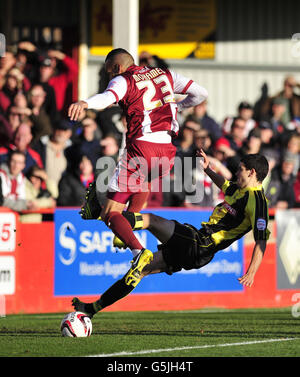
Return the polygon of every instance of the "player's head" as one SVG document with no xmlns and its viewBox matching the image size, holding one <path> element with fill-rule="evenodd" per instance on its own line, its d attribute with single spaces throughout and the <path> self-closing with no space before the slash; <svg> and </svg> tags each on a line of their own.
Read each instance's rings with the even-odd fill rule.
<svg viewBox="0 0 300 377">
<path fill-rule="evenodd" d="M 241 188 L 257 183 L 262 183 L 262 182 L 268 174 L 269 168 L 268 162 L 266 158 L 262 155 L 258 154 L 248 154 L 243 157 L 240 162 L 239 168 L 237 173 L 238 183 Z"/>
<path fill-rule="evenodd" d="M 120 48 L 116 48 L 109 52 L 109 53 L 106 57 L 105 62 L 105 66 L 106 70 L 110 77 L 111 78 L 120 74 L 124 72 L 131 66 L 134 64 L 134 60 L 132 56 L 129 52 L 124 49 Z"/>
</svg>

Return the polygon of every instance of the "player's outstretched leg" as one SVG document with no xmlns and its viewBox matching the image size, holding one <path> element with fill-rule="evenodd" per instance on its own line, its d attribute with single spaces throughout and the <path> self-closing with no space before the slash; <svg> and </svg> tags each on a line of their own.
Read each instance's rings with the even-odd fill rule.
<svg viewBox="0 0 300 377">
<path fill-rule="evenodd" d="M 97 313 L 100 309 L 97 304 L 97 302 L 91 303 L 85 303 L 81 301 L 76 297 L 75 296 L 72 300 L 72 306 L 74 307 L 75 311 L 79 311 L 84 313 L 91 318 Z"/>
<path fill-rule="evenodd" d="M 96 181 L 95 181 L 91 183 L 90 183 L 86 191 L 85 200 L 80 212 L 81 217 L 85 220 L 94 219 L 100 219 L 100 216 L 102 208 L 97 198 L 96 187 Z"/>
<path fill-rule="evenodd" d="M 131 262 L 132 264 L 131 268 L 129 270 L 125 276 L 125 283 L 130 286 L 134 287 L 139 283 L 142 278 L 142 275 L 141 275 L 143 268 L 153 260 L 153 254 L 150 250 L 146 249 L 142 249 L 134 258 Z"/>
<path fill-rule="evenodd" d="M 125 276 L 116 282 L 104 292 L 98 300 L 92 303 L 85 303 L 81 301 L 75 296 L 72 300 L 72 305 L 76 311 L 81 311 L 87 315 L 91 318 L 98 312 L 110 305 L 123 298 L 133 291 L 136 286 L 142 277 L 137 281 L 136 279 L 134 285 L 128 285 L 125 281 L 127 274 Z"/>
</svg>

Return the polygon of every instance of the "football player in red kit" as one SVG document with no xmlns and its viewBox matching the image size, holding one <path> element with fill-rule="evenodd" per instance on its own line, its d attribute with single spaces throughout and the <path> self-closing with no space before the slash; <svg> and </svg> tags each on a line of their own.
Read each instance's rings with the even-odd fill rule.
<svg viewBox="0 0 300 377">
<path fill-rule="evenodd" d="M 107 56 L 105 62 L 105 68 L 111 79 L 105 91 L 89 98 L 70 105 L 68 114 L 71 121 L 76 121 L 85 109 L 91 108 L 100 110 L 106 108 L 114 103 L 118 103 L 123 110 L 127 121 L 126 148 L 120 160 L 109 185 L 106 202 L 102 209 L 97 201 L 95 182 L 87 192 L 86 202 L 82 209 L 82 217 L 86 219 L 100 217 L 114 233 L 132 251 L 133 257 L 132 266 L 127 275 L 126 281 L 128 285 L 134 284 L 146 264 L 150 263 L 153 257 L 152 252 L 143 247 L 133 233 L 130 223 L 122 214 L 128 201 L 131 212 L 140 212 L 148 196 L 148 188 L 152 179 L 167 175 L 173 166 L 176 152 L 176 148 L 172 143 L 172 138 L 177 135 L 179 128 L 177 120 L 177 112 L 185 108 L 194 106 L 207 99 L 207 90 L 193 81 L 171 70 L 158 68 L 142 67 L 135 65 L 133 57 L 124 49 L 118 48 L 111 51 Z M 175 94 L 186 94 L 185 98 L 177 104 L 175 100 Z"/>
</svg>

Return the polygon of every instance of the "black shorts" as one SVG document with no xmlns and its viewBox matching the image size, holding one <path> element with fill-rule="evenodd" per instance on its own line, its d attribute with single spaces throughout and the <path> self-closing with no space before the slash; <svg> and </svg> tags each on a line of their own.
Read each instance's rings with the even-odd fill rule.
<svg viewBox="0 0 300 377">
<path fill-rule="evenodd" d="M 201 268 L 213 259 L 215 252 L 215 246 L 210 236 L 202 233 L 191 225 L 187 224 L 181 224 L 174 220 L 175 224 L 175 228 L 172 236 L 165 244 L 159 245 L 159 248 L 162 252 L 164 260 L 168 267 L 167 273 L 170 274 L 180 271 L 182 269 L 188 270 Z"/>
</svg>

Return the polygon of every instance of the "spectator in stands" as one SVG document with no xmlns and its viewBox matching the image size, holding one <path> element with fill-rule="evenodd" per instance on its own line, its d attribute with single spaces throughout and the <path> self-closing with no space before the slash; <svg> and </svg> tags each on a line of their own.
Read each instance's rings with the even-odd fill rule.
<svg viewBox="0 0 300 377">
<path fill-rule="evenodd" d="M 12 105 L 12 107 L 16 110 L 17 110 L 20 115 L 20 117 L 21 121 L 22 121 L 31 115 L 31 109 L 29 108 L 27 99 L 24 93 L 20 91 L 19 91 L 14 98 Z"/>
<path fill-rule="evenodd" d="M 21 211 L 29 209 L 33 210 L 39 208 L 36 202 L 32 200 L 28 200 L 26 196 L 26 179 L 22 172 L 25 166 L 25 161 L 26 157 L 24 153 L 20 151 L 16 150 L 11 152 L 9 156 L 8 163 L 1 165 L 0 173 L 1 183 L 2 181 L 3 206 L 10 208 L 15 211 Z"/>
<path fill-rule="evenodd" d="M 32 137 L 31 126 L 30 122 L 23 122 L 18 128 L 15 133 L 14 138 L 14 148 L 26 154 L 26 160 L 25 167 L 22 173 L 26 174 L 33 165 L 37 165 L 41 168 L 43 168 L 43 165 L 41 157 L 36 151 L 31 148 Z"/>
<path fill-rule="evenodd" d="M 261 130 L 258 128 L 253 128 L 255 129 L 251 130 L 247 138 L 244 143 L 244 144 L 237 152 L 238 155 L 241 159 L 244 155 L 249 154 L 253 154 L 260 153 L 262 143 L 261 136 Z"/>
<path fill-rule="evenodd" d="M 294 160 L 286 156 L 282 161 L 280 165 L 272 170 L 270 180 L 268 186 L 266 190 L 266 196 L 269 201 L 269 208 L 275 208 L 282 209 L 293 208 L 295 202 L 295 198 L 294 185 L 295 179 L 293 175 L 294 164 Z"/>
<path fill-rule="evenodd" d="M 256 123 L 254 119 L 253 120 L 254 111 L 252 106 L 249 102 L 245 101 L 244 101 L 239 104 L 237 111 L 237 116 L 235 117 L 229 117 L 225 119 L 222 125 L 222 129 L 225 134 L 230 134 L 230 133 L 232 129 L 232 125 L 236 119 L 243 119 L 245 123 L 244 134 L 244 138 L 246 138 L 251 130 L 255 127 Z"/>
<path fill-rule="evenodd" d="M 284 81 L 283 90 L 274 97 L 274 99 L 276 98 L 280 98 L 285 101 L 286 105 L 285 107 L 286 109 L 282 116 L 282 120 L 287 126 L 289 122 L 290 122 L 295 118 L 300 116 L 300 95 L 296 94 L 294 90 L 296 87 L 300 88 L 300 85 L 293 76 L 288 75 L 285 79 Z"/>
<path fill-rule="evenodd" d="M 54 182 L 49 179 L 44 169 L 42 169 L 37 166 L 33 166 L 26 175 L 28 180 L 31 182 L 31 185 L 28 185 L 27 194 L 27 198 L 35 201 L 39 208 L 51 208 L 55 207 L 56 203 L 56 199 L 58 196 L 58 191 L 56 186 Z"/>
<path fill-rule="evenodd" d="M 226 164 L 234 176 L 238 168 L 241 158 L 248 154 L 252 154 L 261 153 L 261 148 L 262 144 L 261 137 L 261 130 L 256 127 L 249 132 L 248 136 L 244 141 L 241 147 L 237 150 L 235 155 L 225 157 L 227 158 Z"/>
<path fill-rule="evenodd" d="M 36 47 L 33 43 L 27 40 L 23 40 L 18 43 L 17 47 L 17 51 L 15 55 L 16 63 L 16 67 L 19 68 L 22 73 L 28 78 L 31 83 L 35 83 L 38 78 L 38 62 L 39 52 Z"/>
<path fill-rule="evenodd" d="M 270 116 L 264 118 L 267 118 L 265 119 L 260 119 L 263 120 L 269 121 L 272 126 L 272 128 L 276 137 L 278 137 L 283 133 L 287 126 L 282 120 L 283 116 L 283 115 L 286 111 L 286 101 L 279 97 L 278 98 L 274 98 L 271 105 Z"/>
<path fill-rule="evenodd" d="M 14 133 L 20 125 L 21 123 L 21 115 L 17 108 L 15 106 L 11 106 L 8 108 L 7 115 L 7 119 L 10 125 L 11 132 Z"/>
<path fill-rule="evenodd" d="M 213 142 L 212 144 L 212 139 L 208 130 L 203 128 L 198 131 L 195 131 L 194 136 L 194 142 L 196 150 L 203 149 L 207 155 L 212 155 L 212 148 Z"/>
<path fill-rule="evenodd" d="M 17 129 L 21 124 L 22 123 L 26 123 L 31 124 L 31 123 L 29 118 L 31 114 L 31 110 L 28 106 L 27 100 L 25 95 L 21 92 L 18 92 L 14 99 L 12 104 L 9 107 L 7 114 L 7 118 L 10 124 L 11 129 L 12 133 L 15 133 Z"/>
<path fill-rule="evenodd" d="M 114 135 L 116 134 L 110 134 L 103 138 L 100 142 L 101 149 L 100 156 L 101 157 L 108 157 L 108 156 L 113 158 L 116 163 L 119 159 L 119 149 L 120 151 L 119 139 Z"/>
<path fill-rule="evenodd" d="M 42 160 L 40 155 L 31 147 L 32 136 L 31 129 L 31 124 L 28 122 L 22 122 L 15 132 L 13 139 L 13 143 L 7 148 L 3 148 L 0 152 L 0 162 L 6 162 L 11 151 L 18 150 L 24 153 L 26 157 L 23 173 L 26 174 L 33 165 L 37 165 L 42 168 L 43 166 Z"/>
<path fill-rule="evenodd" d="M 179 156 L 182 158 L 186 156 L 192 156 L 194 153 L 195 148 L 194 139 L 195 132 L 200 131 L 201 127 L 200 123 L 192 116 L 188 116 L 179 131 L 178 137 L 179 138 L 175 140 L 175 142 L 177 149 L 177 156 Z"/>
<path fill-rule="evenodd" d="M 54 89 L 46 80 L 47 68 L 52 65 L 51 64 L 51 59 L 47 58 L 44 58 L 40 63 L 39 76 L 39 80 L 35 83 L 42 85 L 43 88 L 46 94 L 44 105 L 47 114 L 50 116 L 52 123 L 55 123 L 59 118 L 59 113 L 57 109 L 56 99 L 56 95 Z"/>
<path fill-rule="evenodd" d="M 243 118 L 239 117 L 238 117 L 233 120 L 230 133 L 225 135 L 225 138 L 229 141 L 230 145 L 230 148 L 236 152 L 241 148 L 247 136 L 245 136 L 246 122 Z"/>
<path fill-rule="evenodd" d="M 296 177 L 298 173 L 298 171 L 300 167 L 300 136 L 296 133 L 292 133 L 288 135 L 286 143 L 283 147 L 282 149 L 282 153 L 283 157 L 294 160 L 294 163 L 293 176 Z"/>
<path fill-rule="evenodd" d="M 236 155 L 236 152 L 233 148 L 232 150 L 229 140 L 225 137 L 221 137 L 223 138 L 218 139 L 216 143 L 214 144 L 213 149 L 213 156 L 223 163 L 225 163 L 228 158 L 233 157 Z"/>
<path fill-rule="evenodd" d="M 59 113 L 57 112 L 55 91 L 48 83 L 47 67 L 52 65 L 52 60 L 46 55 L 45 57 L 45 52 L 40 50 L 31 42 L 27 40 L 19 42 L 18 46 L 18 50 L 15 61 L 18 66 L 24 75 L 29 78 L 32 84 L 38 83 L 42 85 L 46 95 L 44 106 L 46 112 L 50 117 L 53 124 L 59 119 Z M 55 63 L 53 61 L 53 66 Z"/>
<path fill-rule="evenodd" d="M 267 121 L 260 121 L 258 124 L 258 129 L 260 130 L 261 140 L 261 150 L 262 152 L 264 148 L 274 147 L 275 149 L 276 141 L 274 137 L 274 132 L 271 124 Z"/>
<path fill-rule="evenodd" d="M 19 91 L 26 92 L 29 90 L 31 85 L 28 79 L 21 73 L 19 69 L 14 67 L 7 72 L 5 84 L 3 86 L 2 90 L 7 97 L 10 101 L 10 103 L 13 103 L 15 97 Z"/>
<path fill-rule="evenodd" d="M 285 106 L 285 110 L 281 116 L 280 121 L 288 128 L 289 123 L 295 119 L 300 117 L 300 96 L 295 93 L 295 88 L 300 86 L 300 85 L 293 76 L 289 75 L 285 77 L 283 84 L 283 89 L 273 97 L 268 97 L 264 102 L 262 106 L 262 116 L 266 117 L 270 115 L 272 105 L 275 99 L 280 99 L 282 104 Z"/>
<path fill-rule="evenodd" d="M 45 135 L 51 135 L 53 131 L 53 128 L 50 117 L 47 113 L 45 107 L 46 93 L 41 84 L 35 84 L 28 93 L 29 105 L 31 112 L 30 118 L 33 124 L 32 126 L 33 142 L 37 141 L 40 138 Z"/>
<path fill-rule="evenodd" d="M 72 133 L 72 126 L 70 122 L 66 120 L 61 120 L 54 125 L 53 133 L 50 137 L 46 135 L 46 136 L 41 137 L 39 141 L 33 145 L 33 149 L 41 156 L 44 167 L 48 177 L 58 186 L 60 180 L 63 173 L 67 168 L 68 163 L 72 166 L 72 160 L 68 161 L 68 154 L 70 150 L 72 143 L 71 139 Z"/>
<path fill-rule="evenodd" d="M 8 72 L 14 67 L 16 63 L 16 59 L 12 51 L 7 50 L 2 58 L 1 56 L 0 59 L 0 108 L 2 111 L 4 115 L 11 104 L 11 100 L 10 96 L 5 93 L 6 89 L 4 91 L 3 88 L 5 84 L 6 86 Z"/>
<path fill-rule="evenodd" d="M 212 117 L 208 115 L 207 110 L 207 101 L 203 101 L 202 103 L 194 107 L 193 112 L 195 118 L 200 124 L 202 128 L 207 130 L 213 142 L 214 142 L 222 136 L 222 131 L 220 126 Z"/>
<path fill-rule="evenodd" d="M 221 137 L 213 146 L 212 152 L 213 150 L 212 156 L 218 160 L 230 171 L 231 176 L 232 180 L 237 170 L 237 155 L 236 157 L 237 152 L 231 148 L 231 146 L 229 140 L 225 137 Z"/>
<path fill-rule="evenodd" d="M 78 73 L 78 65 L 73 59 L 62 52 L 57 50 L 48 50 L 47 57 L 43 61 L 41 65 L 40 72 L 40 81 L 43 83 L 47 83 L 54 89 L 56 101 L 56 107 L 58 111 L 62 116 L 66 115 L 66 108 L 70 104 L 66 103 L 67 99 L 67 90 L 72 81 L 77 77 Z M 57 69 L 59 64 L 63 66 L 61 70 Z"/>
<path fill-rule="evenodd" d="M 71 171 L 69 170 L 63 174 L 61 179 L 59 183 L 59 194 L 57 202 L 58 206 L 81 206 L 84 201 L 85 193 L 86 189 L 94 180 L 94 171 L 92 163 L 88 156 L 84 155 L 80 158 L 77 169 Z"/>
<path fill-rule="evenodd" d="M 72 148 L 72 153 L 88 156 L 92 162 L 95 169 L 96 163 L 100 155 L 100 149 L 101 151 L 100 143 L 100 139 L 97 135 L 98 126 L 96 122 L 93 118 L 86 116 L 81 122 L 81 132 L 78 137 L 74 141 Z"/>
</svg>

